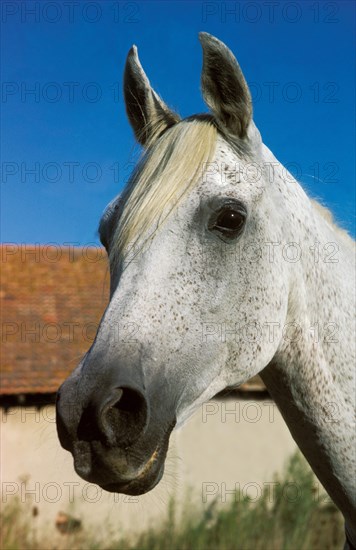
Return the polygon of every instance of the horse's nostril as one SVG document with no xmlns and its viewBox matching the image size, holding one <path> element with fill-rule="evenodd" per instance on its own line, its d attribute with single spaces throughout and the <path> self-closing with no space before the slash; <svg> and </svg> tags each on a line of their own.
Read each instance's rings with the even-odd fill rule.
<svg viewBox="0 0 356 550">
<path fill-rule="evenodd" d="M 109 414 L 111 409 L 114 408 L 121 408 L 122 406 L 123 389 L 121 388 L 116 388 L 112 393 L 110 397 L 107 400 L 102 408 L 101 412 L 103 416 L 104 415 Z"/>
<path fill-rule="evenodd" d="M 113 388 L 104 398 L 100 393 L 94 396 L 93 398 L 83 410 L 77 430 L 77 436 L 79 440 L 88 441 L 100 441 L 104 444 L 110 447 L 123 447 L 128 446 L 134 442 L 142 433 L 146 426 L 148 418 L 148 406 L 145 398 L 139 391 L 126 387 Z"/>
<path fill-rule="evenodd" d="M 100 430 L 109 445 L 126 446 L 133 443 L 140 435 L 144 429 L 147 421 L 147 405 L 145 399 L 141 393 L 130 388 L 125 387 L 121 388 L 115 388 L 102 404 L 98 416 L 98 422 Z"/>
</svg>

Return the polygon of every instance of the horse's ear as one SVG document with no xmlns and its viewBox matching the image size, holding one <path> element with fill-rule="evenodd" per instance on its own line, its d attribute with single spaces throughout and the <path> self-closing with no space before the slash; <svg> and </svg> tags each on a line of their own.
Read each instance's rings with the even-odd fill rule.
<svg viewBox="0 0 356 550">
<path fill-rule="evenodd" d="M 134 131 L 136 138 L 141 145 L 147 146 L 153 143 L 157 137 L 162 134 L 164 130 L 178 122 L 180 119 L 178 115 L 170 110 L 151 87 L 150 83 L 140 63 L 135 45 L 130 50 L 127 57 L 124 75 L 124 95 L 127 114 L 131 125 Z"/>
<path fill-rule="evenodd" d="M 249 89 L 242 72 L 232 52 L 219 40 L 207 33 L 201 32 L 199 37 L 203 50 L 203 66 L 201 80 L 202 92 L 204 100 L 211 110 L 217 121 L 221 125 L 223 130 L 234 136 L 242 138 L 246 135 L 247 128 L 252 118 L 252 101 Z"/>
</svg>

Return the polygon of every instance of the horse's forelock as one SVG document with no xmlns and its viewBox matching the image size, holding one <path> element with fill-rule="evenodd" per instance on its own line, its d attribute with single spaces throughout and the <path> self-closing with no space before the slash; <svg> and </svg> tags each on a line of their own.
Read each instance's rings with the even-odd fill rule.
<svg viewBox="0 0 356 550">
<path fill-rule="evenodd" d="M 217 139 L 217 129 L 211 119 L 195 119 L 182 121 L 169 129 L 148 149 L 131 178 L 123 195 L 124 207 L 114 234 L 110 254 L 110 260 L 115 262 L 119 257 L 124 258 L 129 249 L 133 250 L 139 238 L 146 234 L 156 220 L 158 224 L 145 241 L 152 237 L 157 228 L 177 206 L 181 199 L 185 195 L 193 188 L 207 163 L 212 162 Z M 162 220 L 162 213 L 166 214 Z"/>
</svg>

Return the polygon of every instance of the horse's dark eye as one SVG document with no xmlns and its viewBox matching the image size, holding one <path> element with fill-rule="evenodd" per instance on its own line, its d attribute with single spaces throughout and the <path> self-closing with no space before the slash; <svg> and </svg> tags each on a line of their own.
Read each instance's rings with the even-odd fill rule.
<svg viewBox="0 0 356 550">
<path fill-rule="evenodd" d="M 243 208 L 238 208 L 234 205 L 229 205 L 220 210 L 210 221 L 209 226 L 209 230 L 217 232 L 228 238 L 234 238 L 238 236 L 242 230 L 244 226 L 246 218 L 246 212 Z"/>
<path fill-rule="evenodd" d="M 216 221 L 215 227 L 231 231 L 235 231 L 241 227 L 244 221 L 244 218 L 241 213 L 231 209 L 230 209 L 221 213 Z"/>
</svg>

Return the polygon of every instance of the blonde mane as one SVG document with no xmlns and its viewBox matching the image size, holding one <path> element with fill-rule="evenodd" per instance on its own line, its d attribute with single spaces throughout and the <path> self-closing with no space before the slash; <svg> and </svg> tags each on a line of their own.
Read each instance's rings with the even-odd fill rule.
<svg viewBox="0 0 356 550">
<path fill-rule="evenodd" d="M 145 239 L 145 243 L 154 235 L 158 227 L 178 204 L 182 197 L 192 189 L 207 163 L 213 160 L 217 138 L 217 129 L 210 121 L 194 120 L 180 122 L 168 130 L 151 146 L 131 178 L 124 196 L 124 206 L 113 239 L 114 244 L 110 253 L 110 259 L 114 261 L 119 257 L 124 257 L 129 249 L 134 250 L 135 245 L 140 237 L 146 234 L 156 220 L 158 221 L 154 228 Z M 162 213 L 166 214 L 162 220 Z"/>
<path fill-rule="evenodd" d="M 316 200 L 310 198 L 311 203 L 313 207 L 321 216 L 331 227 L 345 242 L 345 244 L 354 245 L 355 241 L 351 235 L 347 231 L 341 227 L 335 222 L 334 217 L 331 211 L 326 207 Z"/>
</svg>

